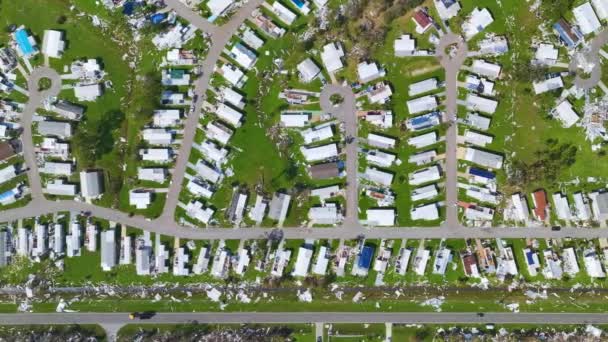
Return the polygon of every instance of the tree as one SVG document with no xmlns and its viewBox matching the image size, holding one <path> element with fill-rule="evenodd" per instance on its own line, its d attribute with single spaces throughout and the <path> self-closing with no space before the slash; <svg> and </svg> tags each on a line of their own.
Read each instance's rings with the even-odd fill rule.
<svg viewBox="0 0 608 342">
<path fill-rule="evenodd" d="M 516 159 L 511 161 L 509 169 L 507 173 L 507 181 L 509 185 L 518 187 L 525 188 L 537 182 L 547 182 L 553 185 L 558 181 L 560 174 L 571 166 L 576 162 L 577 147 L 569 143 L 560 144 L 556 139 L 548 139 L 546 142 L 546 147 L 533 153 L 535 160 L 528 162 Z"/>
</svg>

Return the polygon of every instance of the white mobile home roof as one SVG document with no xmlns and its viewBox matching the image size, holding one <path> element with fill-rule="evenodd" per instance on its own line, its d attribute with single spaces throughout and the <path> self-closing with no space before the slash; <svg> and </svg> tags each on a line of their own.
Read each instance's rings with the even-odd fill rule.
<svg viewBox="0 0 608 342">
<path fill-rule="evenodd" d="M 276 192 L 273 197 L 270 203 L 268 215 L 269 218 L 279 221 L 280 226 L 285 219 L 288 211 L 291 198 L 291 196 L 284 193 Z"/>
<path fill-rule="evenodd" d="M 8 181 L 14 178 L 17 174 L 15 165 L 10 165 L 5 168 L 0 169 L 0 183 L 3 183 Z"/>
<path fill-rule="evenodd" d="M 257 224 L 261 223 L 265 215 L 267 206 L 268 206 L 267 201 L 264 200 L 264 197 L 258 194 L 256 197 L 256 199 L 254 207 L 249 212 L 249 218 L 256 222 L 256 224 Z"/>
<path fill-rule="evenodd" d="M 383 77 L 380 70 L 375 62 L 367 63 L 369 62 L 362 62 L 357 65 L 357 70 L 360 83 L 366 83 L 374 80 L 378 78 Z"/>
<path fill-rule="evenodd" d="M 533 86 L 534 88 L 535 94 L 539 94 L 557 89 L 562 88 L 564 85 L 561 76 L 557 76 L 538 82 L 533 82 Z"/>
<path fill-rule="evenodd" d="M 41 135 L 50 136 L 55 136 L 63 138 L 68 138 L 72 136 L 72 131 L 71 126 L 68 122 L 47 121 L 43 121 L 38 123 L 38 131 Z"/>
<path fill-rule="evenodd" d="M 209 0 L 207 3 L 207 7 L 208 7 L 213 17 L 221 16 L 233 3 L 235 1 L 231 0 Z"/>
<path fill-rule="evenodd" d="M 468 94 L 466 100 L 467 109 L 472 110 L 479 111 L 484 113 L 493 114 L 496 110 L 498 102 L 494 100 L 485 98 L 472 94 Z"/>
<path fill-rule="evenodd" d="M 429 95 L 418 98 L 407 101 L 408 112 L 411 114 L 414 114 L 422 112 L 431 111 L 437 108 L 438 106 L 437 100 L 435 96 L 431 95 Z"/>
<path fill-rule="evenodd" d="M 203 203 L 196 201 L 191 201 L 186 207 L 186 211 L 189 216 L 205 224 L 207 224 L 213 215 L 214 213 L 213 209 L 209 208 L 203 208 Z"/>
<path fill-rule="evenodd" d="M 468 143 L 479 146 L 483 147 L 484 146 L 492 143 L 493 139 L 493 137 L 489 135 L 484 134 L 469 130 L 466 130 L 464 135 L 464 139 L 466 143 Z"/>
<path fill-rule="evenodd" d="M 314 264 L 312 272 L 317 275 L 325 275 L 329 261 L 328 255 L 328 248 L 325 246 L 320 246 L 315 265 Z"/>
<path fill-rule="evenodd" d="M 438 85 L 439 83 L 437 79 L 435 78 L 430 78 L 425 80 L 418 82 L 410 84 L 408 88 L 408 95 L 411 96 L 415 96 L 431 91 L 438 89 Z"/>
<path fill-rule="evenodd" d="M 150 204 L 152 199 L 152 193 L 147 191 L 134 190 L 130 190 L 132 191 L 129 191 L 129 205 L 134 206 L 138 209 L 143 209 L 147 208 Z"/>
<path fill-rule="evenodd" d="M 542 43 L 538 47 L 535 53 L 535 59 L 539 61 L 548 62 L 556 61 L 557 60 L 559 51 L 551 44 Z M 608 0 L 601 0 L 604 1 L 608 2 Z"/>
<path fill-rule="evenodd" d="M 518 194 L 513 194 L 511 198 L 512 200 L 513 205 L 515 209 L 515 214 L 517 215 L 517 219 L 520 221 L 527 221 L 529 217 L 529 209 L 527 203 L 526 197 L 521 195 L 522 194 L 516 193 Z"/>
<path fill-rule="evenodd" d="M 589 205 L 583 196 L 582 192 L 578 192 L 573 194 L 573 197 L 575 205 L 576 210 L 574 216 L 580 220 L 585 221 L 589 220 L 591 217 L 590 207 Z"/>
<path fill-rule="evenodd" d="M 167 170 L 163 168 L 143 168 L 139 167 L 138 170 L 138 178 L 139 180 L 150 181 L 161 183 L 165 180 L 167 174 Z"/>
<path fill-rule="evenodd" d="M 224 145 L 228 143 L 233 133 L 233 131 L 227 127 L 218 122 L 209 122 L 206 126 L 206 136 L 210 139 L 216 140 L 217 141 Z"/>
<path fill-rule="evenodd" d="M 283 5 L 278 1 L 275 1 L 272 5 L 273 12 L 285 23 L 288 25 L 290 25 L 294 22 L 297 17 L 297 15 L 289 10 L 288 8 Z"/>
<path fill-rule="evenodd" d="M 217 183 L 221 177 L 221 173 L 218 171 L 210 167 L 205 163 L 201 160 L 195 165 L 195 170 L 200 177 L 212 183 Z"/>
<path fill-rule="evenodd" d="M 285 114 L 281 114 L 281 122 L 284 127 L 303 127 L 307 126 L 310 122 L 311 116 L 305 113 L 287 113 Z"/>
<path fill-rule="evenodd" d="M 412 208 L 411 212 L 411 216 L 412 220 L 425 220 L 430 221 L 439 219 L 439 212 L 436 203 L 431 203 L 418 207 Z"/>
<path fill-rule="evenodd" d="M 210 186 L 204 185 L 199 184 L 196 180 L 190 180 L 187 184 L 187 188 L 189 192 L 197 196 L 203 197 L 208 199 L 212 196 L 214 192 L 212 191 Z M 201 183 L 204 184 L 206 183 Z"/>
<path fill-rule="evenodd" d="M 414 53 L 415 47 L 415 40 L 409 35 L 403 35 L 394 41 L 394 46 L 395 56 L 399 57 L 408 56 Z"/>
<path fill-rule="evenodd" d="M 501 70 L 501 66 L 496 64 L 490 63 L 483 60 L 474 60 L 471 68 L 473 73 L 493 79 L 498 78 L 500 74 Z"/>
<path fill-rule="evenodd" d="M 140 149 L 140 155 L 142 158 L 142 160 L 149 161 L 165 162 L 170 160 L 170 150 L 166 148 L 159 148 L 155 149 Z"/>
<path fill-rule="evenodd" d="M 494 20 L 490 12 L 486 8 L 480 9 L 476 7 L 471 13 L 467 19 L 462 25 L 465 37 L 467 40 L 484 30 L 487 26 L 491 24 Z"/>
<path fill-rule="evenodd" d="M 554 110 L 554 116 L 562 122 L 563 127 L 568 128 L 575 124 L 579 119 L 579 117 L 572 107 L 572 106 L 568 100 L 563 100 Z"/>
<path fill-rule="evenodd" d="M 331 205 L 328 205 L 320 207 L 311 207 L 309 210 L 308 217 L 313 223 L 318 224 L 336 224 L 341 220 L 341 216 L 337 206 L 335 204 Z"/>
<path fill-rule="evenodd" d="M 330 144 L 320 146 L 308 148 L 306 147 L 301 147 L 301 151 L 306 161 L 309 162 L 321 161 L 327 159 L 338 156 L 338 152 L 337 145 L 334 143 Z"/>
<path fill-rule="evenodd" d="M 97 84 L 92 84 L 88 85 L 81 85 L 73 87 L 75 97 L 80 101 L 94 101 L 98 97 L 102 95 L 101 85 Z"/>
<path fill-rule="evenodd" d="M 80 171 L 80 186 L 81 192 L 83 197 L 87 198 L 91 198 L 98 197 L 103 191 L 103 175 L 102 171 Z"/>
<path fill-rule="evenodd" d="M 582 34 L 586 35 L 596 31 L 601 27 L 601 24 L 596 16 L 590 3 L 588 2 L 585 3 L 572 9 L 573 14 L 580 29 Z"/>
<path fill-rule="evenodd" d="M 390 186 L 392 182 L 394 175 L 391 173 L 382 171 L 375 168 L 369 167 L 367 167 L 365 171 L 365 176 L 369 181 L 380 184 L 386 186 Z"/>
<path fill-rule="evenodd" d="M 254 65 L 257 60 L 257 57 L 254 52 L 249 49 L 243 45 L 237 42 L 230 51 L 230 57 L 235 60 L 237 64 L 246 69 L 250 69 Z"/>
<path fill-rule="evenodd" d="M 147 141 L 150 145 L 168 145 L 172 143 L 173 139 L 173 133 L 164 129 L 160 128 L 149 128 L 143 130 L 142 134 L 143 140 Z"/>
<path fill-rule="evenodd" d="M 308 273 L 308 269 L 310 266 L 310 261 L 312 258 L 312 249 L 305 248 L 301 246 L 298 250 L 298 256 L 296 260 L 296 264 L 294 269 L 292 275 L 296 277 L 305 277 Z"/>
<path fill-rule="evenodd" d="M 160 110 L 155 110 L 153 116 L 153 122 L 154 126 L 164 128 L 175 126 L 180 123 L 180 111 L 176 109 L 164 109 Z"/>
<path fill-rule="evenodd" d="M 303 81 L 306 82 L 310 82 L 316 78 L 320 74 L 321 70 L 320 69 L 311 58 L 308 58 L 303 61 L 297 65 L 297 69 L 300 74 Z"/>
<path fill-rule="evenodd" d="M 552 196 L 554 204 L 557 217 L 562 220 L 567 220 L 571 219 L 571 214 L 567 197 L 561 193 L 553 193 Z"/>
<path fill-rule="evenodd" d="M 368 225 L 381 226 L 393 226 L 395 221 L 395 213 L 394 209 L 369 209 L 366 211 L 367 221 Z"/>
<path fill-rule="evenodd" d="M 229 64 L 225 64 L 221 67 L 221 71 L 224 78 L 230 83 L 234 86 L 238 87 L 241 81 L 244 76 L 244 73 L 238 68 Z"/>
<path fill-rule="evenodd" d="M 383 104 L 390 99 L 392 94 L 392 90 L 389 84 L 384 82 L 380 82 L 375 84 L 373 90 L 367 93 L 369 101 L 372 103 L 378 103 Z"/>
<path fill-rule="evenodd" d="M 608 0 L 593 0 L 591 1 L 592 3 L 594 8 L 597 15 L 601 20 L 608 19 Z"/>
<path fill-rule="evenodd" d="M 69 176 L 72 174 L 73 166 L 72 162 L 48 162 L 48 161 L 44 163 L 44 166 L 40 170 L 40 172 L 54 175 L 58 175 Z"/>
<path fill-rule="evenodd" d="M 409 175 L 409 185 L 418 185 L 434 181 L 439 180 L 441 176 L 441 173 L 438 166 L 435 165 L 430 167 L 418 170 L 414 172 Z"/>
<path fill-rule="evenodd" d="M 370 133 L 369 132 L 367 139 L 367 141 L 369 145 L 381 148 L 394 148 L 396 143 L 396 139 L 387 137 L 381 135 Z"/>
<path fill-rule="evenodd" d="M 226 157 L 229 151 L 223 148 L 219 147 L 214 143 L 209 140 L 205 140 L 204 142 L 200 144 L 200 151 L 205 158 L 206 159 L 218 165 L 226 161 Z"/>
<path fill-rule="evenodd" d="M 371 164 L 377 165 L 383 167 L 388 167 L 392 165 L 395 161 L 396 159 L 396 155 L 391 153 L 387 153 L 382 151 L 369 151 L 366 155 L 366 160 Z"/>
<path fill-rule="evenodd" d="M 64 196 L 76 196 L 76 184 L 66 184 L 63 180 L 57 179 L 48 183 L 47 184 L 46 189 L 46 193 L 51 195 Z"/>
<path fill-rule="evenodd" d="M 332 197 L 333 197 L 337 196 L 340 191 L 340 187 L 337 185 L 331 185 L 333 186 L 322 187 L 324 188 L 319 188 L 311 190 L 311 197 L 319 197 L 320 200 L 323 201 Z"/>
<path fill-rule="evenodd" d="M 411 198 L 412 201 L 417 201 L 429 199 L 436 197 L 439 194 L 438 189 L 436 184 L 431 184 L 426 186 L 425 186 L 418 188 L 417 188 L 412 191 Z"/>
<path fill-rule="evenodd" d="M 56 58 L 60 58 L 62 53 L 64 49 L 65 44 L 62 38 L 62 32 L 53 30 L 45 30 L 44 33 L 42 48 L 42 53 L 49 57 Z"/>
<path fill-rule="evenodd" d="M 300 132 L 303 138 L 304 138 L 305 144 L 310 144 L 314 142 L 325 140 L 331 138 L 334 134 L 331 125 L 324 125 L 326 126 L 321 126 L 310 128 L 306 130 Z"/>
<path fill-rule="evenodd" d="M 492 153 L 480 150 L 475 148 L 467 147 L 465 150 L 465 154 L 464 159 L 477 164 L 488 168 L 499 169 L 502 167 L 503 157 L 497 154 Z"/>
<path fill-rule="evenodd" d="M 414 164 L 419 165 L 423 165 L 428 163 L 435 159 L 436 155 L 437 157 L 437 152 L 434 150 L 428 150 L 430 151 L 425 151 L 410 155 L 409 159 L 408 157 L 408 162 Z"/>
<path fill-rule="evenodd" d="M 229 87 L 223 87 L 221 91 L 223 98 L 223 100 L 233 105 L 238 108 L 242 109 L 244 105 L 243 98 L 243 96 Z"/>
<path fill-rule="evenodd" d="M 606 274 L 602 268 L 602 264 L 596 251 L 594 247 L 583 250 L 584 264 L 588 275 L 593 278 L 605 278 Z"/>
<path fill-rule="evenodd" d="M 417 148 L 421 148 L 429 146 L 436 143 L 438 140 L 437 132 L 433 131 L 431 132 L 425 133 L 425 134 L 413 137 L 408 139 L 408 144 Z"/>
<path fill-rule="evenodd" d="M 467 113 L 466 122 L 469 125 L 479 130 L 484 130 L 482 131 L 488 130 L 491 122 L 491 119 L 480 115 L 475 113 Z"/>
<path fill-rule="evenodd" d="M 494 215 L 494 210 L 490 208 L 479 206 L 472 206 L 465 208 L 464 213 L 465 217 L 470 220 L 477 221 L 485 221 L 492 220 Z"/>
<path fill-rule="evenodd" d="M 219 118 L 236 127 L 240 127 L 241 123 L 242 114 L 236 110 L 223 103 L 220 103 L 216 111 L 216 114 Z"/>
<path fill-rule="evenodd" d="M 564 272 L 568 273 L 571 277 L 577 274 L 580 270 L 579 265 L 578 267 L 577 259 L 575 251 L 573 247 L 568 247 L 570 248 L 564 248 L 562 251 L 563 262 L 563 266 Z"/>
<path fill-rule="evenodd" d="M 116 265 L 117 261 L 117 251 L 115 238 L 116 236 L 114 229 L 109 229 L 111 230 L 102 231 L 100 235 L 100 239 L 101 241 L 100 245 L 101 251 L 101 266 L 102 270 L 106 271 L 110 271 Z"/>
<path fill-rule="evenodd" d="M 329 73 L 334 72 L 343 68 L 343 64 L 340 58 L 344 57 L 344 51 L 339 43 L 331 43 L 324 46 L 321 54 L 321 58 L 325 67 Z"/>
<path fill-rule="evenodd" d="M 484 95 L 492 96 L 494 93 L 494 82 L 490 81 L 485 78 L 481 78 L 476 75 L 471 74 L 467 75 L 465 81 L 467 89 L 471 91 L 478 92 Z"/>
<path fill-rule="evenodd" d="M 248 45 L 253 48 L 257 50 L 263 46 L 264 42 L 251 28 L 247 27 L 243 32 L 241 36 L 242 40 Z"/>
</svg>

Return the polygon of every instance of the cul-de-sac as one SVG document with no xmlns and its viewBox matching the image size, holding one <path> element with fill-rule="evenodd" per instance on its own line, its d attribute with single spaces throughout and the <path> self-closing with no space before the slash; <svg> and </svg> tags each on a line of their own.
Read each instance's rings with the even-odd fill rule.
<svg viewBox="0 0 608 342">
<path fill-rule="evenodd" d="M 512 341 L 608 341 L 608 0 L 0 0 L 0 340 L 13 341 Z"/>
</svg>

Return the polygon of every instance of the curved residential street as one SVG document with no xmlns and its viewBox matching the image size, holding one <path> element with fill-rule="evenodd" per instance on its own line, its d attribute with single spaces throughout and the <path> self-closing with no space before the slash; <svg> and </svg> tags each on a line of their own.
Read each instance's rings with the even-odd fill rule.
<svg viewBox="0 0 608 342">
<path fill-rule="evenodd" d="M 29 181 L 32 198 L 37 199 L 44 199 L 41 182 L 36 160 L 36 155 L 34 149 L 32 128 L 33 116 L 38 108 L 42 106 L 42 102 L 49 97 L 57 96 L 61 90 L 61 79 L 58 73 L 53 69 L 46 67 L 40 67 L 33 70 L 28 79 L 27 84 L 29 92 L 29 99 L 23 110 L 22 115 L 23 135 L 22 137 L 24 161 L 28 168 L 27 172 Z M 52 82 L 50 88 L 39 92 L 39 81 L 45 78 L 49 79 Z"/>
<path fill-rule="evenodd" d="M 578 53 L 582 55 L 583 59 L 585 59 L 588 64 L 593 64 L 589 77 L 584 79 L 580 74 L 580 66 L 578 65 L 576 57 L 573 57 L 569 65 L 569 71 L 577 73 L 574 83 L 577 87 L 586 90 L 593 88 L 601 81 L 601 70 L 600 51 L 604 45 L 608 44 L 608 30 L 602 30 L 591 40 L 590 44 Z"/>
<path fill-rule="evenodd" d="M 196 80 L 195 91 L 197 98 L 194 112 L 187 117 L 184 127 L 184 137 L 174 171 L 163 214 L 159 219 L 152 220 L 139 216 L 133 216 L 117 210 L 75 201 L 50 201 L 43 198 L 40 178 L 36 165 L 32 135 L 32 118 L 36 110 L 47 96 L 59 94 L 61 83 L 59 75 L 50 68 L 36 68 L 28 79 L 30 98 L 23 111 L 23 145 L 26 164 L 29 168 L 28 175 L 33 200 L 24 207 L 6 210 L 0 212 L 0 221 L 10 222 L 34 216 L 64 211 L 87 212 L 94 216 L 119 223 L 126 226 L 135 227 L 162 234 L 191 239 L 261 239 L 267 236 L 274 228 L 191 228 L 178 225 L 173 218 L 199 118 L 198 112 L 204 99 L 215 65 L 231 36 L 264 0 L 250 0 L 234 14 L 231 20 L 220 28 L 203 19 L 176 0 L 167 0 L 168 5 L 172 7 L 184 18 L 200 18 L 191 20 L 200 30 L 210 35 L 212 44 L 202 67 L 202 75 Z M 447 218 L 445 227 L 420 228 L 415 227 L 365 228 L 358 222 L 357 155 L 357 124 L 355 98 L 350 88 L 337 85 L 327 85 L 323 91 L 321 101 L 323 109 L 333 113 L 344 122 L 346 135 L 353 138 L 353 142 L 346 145 L 347 165 L 347 215 L 344 223 L 341 227 L 317 229 L 298 227 L 283 227 L 284 238 L 293 239 L 315 238 L 320 239 L 352 239 L 364 234 L 367 238 L 497 238 L 561 238 L 565 237 L 586 238 L 608 237 L 608 228 L 587 228 L 565 227 L 558 231 L 543 227 L 466 228 L 458 224 L 456 207 L 457 195 L 456 127 L 452 124 L 448 130 L 446 170 L 447 206 Z M 445 34 L 438 45 L 438 53 L 441 64 L 446 69 L 446 122 L 453 122 L 457 111 L 457 90 L 456 80 L 459 69 L 467 55 L 467 46 L 457 35 Z M 52 88 L 42 92 L 37 91 L 38 79 L 48 77 L 52 82 Z M 345 99 L 339 107 L 333 107 L 329 101 L 329 95 L 339 92 Z M 447 48 L 453 44 L 458 47 L 452 58 L 447 55 Z"/>
<path fill-rule="evenodd" d="M 202 19 L 199 15 L 183 5 L 177 0 L 167 2 L 179 15 L 188 18 L 199 18 L 191 22 L 200 30 L 210 34 L 211 46 L 205 59 L 202 66 L 202 75 L 197 79 L 194 92 L 197 97 L 197 101 L 193 104 L 194 112 L 188 116 L 184 125 L 184 130 L 182 142 L 172 176 L 171 184 L 167 196 L 165 205 L 162 216 L 158 219 L 158 223 L 162 225 L 174 225 L 174 215 L 185 174 L 189 157 L 193 144 L 200 117 L 199 113 L 207 91 L 211 77 L 214 71 L 215 66 L 225 46 L 236 31 L 258 6 L 260 6 L 263 0 L 250 0 L 234 14 L 229 22 L 220 28 L 215 26 L 210 27 L 208 21 Z"/>
</svg>

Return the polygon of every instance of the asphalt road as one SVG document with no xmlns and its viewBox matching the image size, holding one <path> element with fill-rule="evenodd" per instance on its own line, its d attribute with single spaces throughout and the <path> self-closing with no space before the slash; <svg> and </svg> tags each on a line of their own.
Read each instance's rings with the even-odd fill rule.
<svg viewBox="0 0 608 342">
<path fill-rule="evenodd" d="M 347 137 L 352 137 L 353 141 L 345 146 L 347 179 L 346 184 L 346 213 L 343 225 L 350 228 L 361 227 L 358 218 L 358 181 L 357 177 L 358 169 L 358 124 L 356 114 L 356 100 L 352 88 L 334 84 L 328 84 L 322 90 L 320 97 L 320 102 L 321 108 L 324 112 L 333 114 L 343 122 L 345 126 L 345 133 Z M 334 107 L 330 100 L 331 95 L 337 94 L 343 97 L 344 101 L 339 105 Z"/>
<path fill-rule="evenodd" d="M 55 213 L 61 211 L 89 212 L 94 216 L 129 226 L 167 235 L 191 239 L 264 239 L 273 228 L 213 228 L 199 229 L 180 226 L 173 219 L 199 117 L 198 110 L 205 96 L 214 67 L 230 37 L 263 0 L 251 0 L 237 11 L 228 23 L 219 28 L 211 24 L 197 15 L 176 0 L 166 0 L 167 4 L 172 7 L 182 16 L 190 19 L 201 30 L 211 35 L 212 46 L 202 66 L 203 73 L 196 81 L 195 92 L 198 96 L 195 112 L 186 119 L 183 139 L 163 214 L 158 220 L 152 220 L 139 216 L 132 216 L 120 211 L 75 201 L 47 201 L 43 196 L 39 173 L 36 164 L 31 127 L 33 114 L 46 96 L 59 94 L 61 82 L 59 75 L 50 68 L 36 68 L 28 79 L 30 98 L 23 111 L 23 140 L 24 154 L 33 200 L 26 206 L 0 212 L 0 222 L 10 222 L 34 216 Z M 363 228 L 356 219 L 358 215 L 356 170 L 357 162 L 356 140 L 346 147 L 348 175 L 347 180 L 347 217 L 342 227 L 318 229 L 296 227 L 283 229 L 285 238 L 292 239 L 314 238 L 319 239 L 352 239 L 362 234 L 369 238 L 410 238 L 414 239 L 431 238 L 561 238 L 568 237 L 589 239 L 608 236 L 608 228 L 583 228 L 565 227 L 556 232 L 544 227 L 465 228 L 458 224 L 455 203 L 457 199 L 455 147 L 456 127 L 448 129 L 448 155 L 446 177 L 448 216 L 446 222 L 447 227 L 420 228 L 412 227 L 377 228 Z M 455 57 L 450 59 L 445 56 L 445 47 L 460 40 L 457 36 L 448 34 L 443 36 L 438 48 L 439 59 L 446 70 L 446 120 L 454 119 L 456 111 L 456 75 L 467 53 L 466 44 L 462 41 Z M 323 107 L 328 107 L 330 93 L 341 93 L 345 99 L 344 103 L 334 110 L 344 120 L 347 134 L 356 138 L 357 124 L 355 113 L 355 102 L 351 89 L 337 85 L 328 85 L 322 97 Z M 37 91 L 38 80 L 45 76 L 53 80 L 51 89 L 41 92 Z"/>
<path fill-rule="evenodd" d="M 468 51 L 467 46 L 463 39 L 459 36 L 452 33 L 448 33 L 442 36 L 437 48 L 438 59 L 445 70 L 446 96 L 445 105 L 446 105 L 444 121 L 449 124 L 446 134 L 446 150 L 445 171 L 444 169 L 446 180 L 445 184 L 446 190 L 446 216 L 445 227 L 450 230 L 456 229 L 461 226 L 458 219 L 457 202 L 458 189 L 457 186 L 457 170 L 458 166 L 457 153 L 457 137 L 458 133 L 456 121 L 457 117 L 458 84 L 457 78 L 459 71 L 467 56 Z M 452 57 L 448 53 L 448 47 L 455 44 L 457 51 Z"/>
<path fill-rule="evenodd" d="M 23 147 L 23 152 L 25 163 L 28 168 L 27 172 L 31 194 L 33 198 L 43 198 L 43 194 L 41 182 L 36 160 L 36 155 L 34 151 L 32 125 L 32 118 L 38 108 L 41 107 L 43 101 L 50 96 L 57 96 L 61 90 L 61 79 L 58 73 L 53 69 L 46 67 L 40 67 L 33 70 L 27 81 L 27 86 L 30 94 L 28 102 L 24 107 L 22 114 L 21 122 L 24 129 L 22 137 Z M 42 78 L 47 78 L 51 80 L 51 86 L 48 90 L 38 91 L 38 83 Z"/>
<path fill-rule="evenodd" d="M 224 324 L 245 323 L 311 323 L 315 322 L 338 323 L 384 323 L 388 322 L 410 324 L 424 323 L 431 324 L 481 324 L 485 323 L 522 324 L 604 324 L 608 323 L 608 314 L 604 313 L 485 313 L 483 318 L 474 313 L 435 313 L 413 312 L 390 313 L 352 312 L 237 312 L 230 313 L 214 312 L 204 313 L 160 313 L 147 320 L 129 320 L 128 313 L 32 313 L 0 314 L 0 322 L 7 325 L 38 324 L 90 324 L 113 325 L 135 323 L 158 324 L 185 323 L 220 323 Z"/>
<path fill-rule="evenodd" d="M 594 65 L 588 78 L 584 78 L 580 76 L 579 69 L 577 62 L 577 58 L 572 58 L 568 69 L 572 72 L 577 72 L 574 82 L 576 86 L 582 89 L 587 90 L 597 86 L 601 79 L 601 67 L 599 51 L 604 45 L 608 44 L 608 30 L 601 30 L 591 41 L 589 45 L 578 53 L 582 54 L 588 63 L 593 63 Z"/>
<path fill-rule="evenodd" d="M 194 104 L 195 111 L 189 115 L 184 124 L 184 129 L 182 143 L 179 150 L 163 212 L 158 222 L 163 225 L 174 225 L 174 215 L 179 199 L 190 153 L 194 140 L 200 116 L 199 112 L 206 95 L 210 80 L 217 62 L 225 46 L 236 31 L 251 14 L 264 0 L 250 0 L 238 10 L 226 24 L 220 28 L 211 24 L 177 0 L 170 0 L 165 2 L 181 16 L 187 19 L 200 30 L 210 35 L 211 46 L 202 65 L 202 75 L 197 79 L 194 92 L 198 99 Z"/>
</svg>

